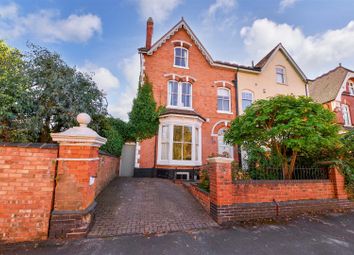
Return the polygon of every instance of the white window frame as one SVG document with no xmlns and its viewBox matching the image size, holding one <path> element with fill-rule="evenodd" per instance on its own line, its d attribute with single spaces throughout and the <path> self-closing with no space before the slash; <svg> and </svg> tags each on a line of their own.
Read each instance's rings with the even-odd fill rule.
<svg viewBox="0 0 354 255">
<path fill-rule="evenodd" d="M 344 121 L 344 126 L 352 126 L 350 111 L 349 106 L 345 104 L 342 104 L 341 108 L 342 112 L 343 119 Z M 348 119 L 348 123 L 345 123 L 346 121 L 345 122 L 346 118 L 343 116 L 346 114 L 348 118 L 347 121 Z"/>
<path fill-rule="evenodd" d="M 280 84 L 286 85 L 287 84 L 286 69 L 284 66 L 277 66 L 275 67 L 276 81 L 279 85 Z M 281 69 L 282 71 L 283 78 L 283 82 L 278 81 L 278 69 Z"/>
<path fill-rule="evenodd" d="M 243 113 L 246 109 L 243 109 L 243 95 L 244 93 L 248 93 L 252 95 L 251 104 L 252 105 L 254 101 L 254 93 L 252 91 L 248 90 L 242 90 L 241 93 L 241 109 Z"/>
<path fill-rule="evenodd" d="M 173 67 L 187 69 L 189 69 L 189 50 L 186 48 L 182 46 L 177 46 L 175 47 L 174 48 L 174 52 Z M 186 66 L 184 66 L 176 65 L 176 49 L 178 48 L 184 50 L 186 50 L 186 61 L 185 59 Z"/>
<path fill-rule="evenodd" d="M 218 89 L 217 87 L 217 112 L 219 113 L 223 113 L 232 114 L 231 107 L 231 90 L 227 88 L 223 87 L 219 87 Z M 228 92 L 229 100 L 229 107 L 228 105 L 229 110 L 227 111 L 223 110 L 219 110 L 218 107 L 219 92 L 220 90 L 224 90 Z"/>
<path fill-rule="evenodd" d="M 349 92 L 350 95 L 354 96 L 354 83 L 353 82 L 349 82 L 348 88 Z"/>
<path fill-rule="evenodd" d="M 202 136 L 201 121 L 195 118 L 186 118 L 182 119 L 177 117 L 171 117 L 164 119 L 160 119 L 159 131 L 158 136 L 158 147 L 157 160 L 157 164 L 162 165 L 185 166 L 200 166 L 202 163 Z M 192 160 L 173 160 L 173 134 L 174 126 L 188 126 L 192 127 L 192 146 L 191 150 L 192 154 Z M 162 136 L 161 138 L 162 131 L 162 127 L 167 125 L 169 129 L 169 143 L 168 159 L 166 160 L 161 159 L 162 149 Z M 198 137 L 199 142 L 198 146 L 198 150 L 196 150 L 196 139 L 195 135 L 196 129 L 197 127 L 199 132 Z M 196 158 L 196 152 L 199 153 Z"/>
<path fill-rule="evenodd" d="M 230 154 L 229 156 L 232 160 L 234 157 L 234 151 L 233 146 L 232 146 L 225 144 L 224 139 L 224 135 L 220 135 L 219 132 L 223 130 L 225 130 L 228 128 L 223 127 L 219 129 L 217 134 L 218 150 L 218 154 L 222 154 L 221 150 L 220 149 L 221 145 L 223 147 L 229 147 L 230 151 Z M 223 144 L 222 145 L 219 143 L 221 136 L 223 140 Z"/>
<path fill-rule="evenodd" d="M 167 97 L 167 108 L 186 109 L 193 110 L 193 87 L 192 83 L 188 82 L 178 82 L 175 80 L 169 80 L 167 84 L 168 90 Z M 190 106 L 183 106 L 182 99 L 182 85 L 183 83 L 187 83 L 190 84 Z M 177 105 L 178 106 L 172 105 L 171 104 L 171 95 L 170 86 L 170 82 L 177 82 L 178 86 Z"/>
</svg>

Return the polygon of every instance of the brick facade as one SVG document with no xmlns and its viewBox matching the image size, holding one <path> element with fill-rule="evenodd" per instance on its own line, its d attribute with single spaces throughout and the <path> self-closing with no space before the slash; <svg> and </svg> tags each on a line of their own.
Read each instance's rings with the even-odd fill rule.
<svg viewBox="0 0 354 255">
<path fill-rule="evenodd" d="M 119 176 L 119 173 L 120 159 L 114 156 L 101 152 L 99 154 L 100 161 L 99 166 L 97 172 L 96 185 L 95 194 L 96 198 L 97 196 L 115 177 Z"/>
<path fill-rule="evenodd" d="M 58 146 L 54 144 L 31 144 L 18 146 L 18 144 L 0 144 L 0 242 L 18 242 L 34 240 L 45 240 L 48 235 L 49 220 L 52 207 L 53 200 L 54 179 L 56 167 L 56 160 L 58 152 Z"/>
</svg>

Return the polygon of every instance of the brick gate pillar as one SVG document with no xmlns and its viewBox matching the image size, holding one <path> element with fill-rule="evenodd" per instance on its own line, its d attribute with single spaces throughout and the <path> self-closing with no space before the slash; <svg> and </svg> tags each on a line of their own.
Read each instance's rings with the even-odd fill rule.
<svg viewBox="0 0 354 255">
<path fill-rule="evenodd" d="M 65 238 L 86 236 L 92 223 L 96 204 L 95 199 L 96 176 L 99 165 L 99 147 L 105 143 L 106 139 L 100 136 L 93 130 L 87 127 L 91 120 L 90 116 L 84 113 L 80 113 L 77 117 L 80 126 L 71 128 L 63 132 L 51 134 L 53 141 L 59 142 L 59 151 L 55 187 L 53 206 L 50 223 L 49 236 L 56 238 Z"/>
<path fill-rule="evenodd" d="M 336 196 L 337 199 L 349 199 L 345 190 L 345 182 L 344 177 L 342 174 L 339 170 L 337 166 L 334 166 L 330 168 L 330 179 L 332 182 L 334 186 L 334 192 Z"/>
<path fill-rule="evenodd" d="M 208 162 L 210 165 L 209 171 L 210 189 L 210 213 L 213 218 L 217 223 L 222 224 L 224 217 L 220 217 L 223 210 L 228 206 L 233 204 L 233 193 L 232 195 L 233 188 L 231 166 L 232 159 L 220 157 L 216 157 L 214 158 L 209 158 Z"/>
</svg>

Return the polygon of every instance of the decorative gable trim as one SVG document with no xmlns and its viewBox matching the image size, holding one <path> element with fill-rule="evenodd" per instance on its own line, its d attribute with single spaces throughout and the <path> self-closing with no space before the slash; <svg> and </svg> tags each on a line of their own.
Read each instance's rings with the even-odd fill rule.
<svg viewBox="0 0 354 255">
<path fill-rule="evenodd" d="M 307 81 L 307 77 L 296 63 L 294 60 L 281 43 L 279 43 L 270 53 L 272 54 L 270 54 L 265 57 L 267 59 L 262 59 L 260 62 L 265 60 L 265 63 L 261 66 L 261 70 L 263 70 L 270 62 L 274 57 L 277 52 L 280 51 L 283 53 L 286 58 L 291 64 L 304 81 Z M 259 64 L 255 65 L 258 66 Z"/>
<path fill-rule="evenodd" d="M 347 83 L 350 78 L 354 78 L 354 72 L 349 72 L 349 70 L 347 74 L 344 79 L 345 80 L 343 80 L 341 85 L 336 96 L 335 101 L 341 101 L 341 97 L 343 92 L 346 91 Z"/>
<path fill-rule="evenodd" d="M 162 37 L 155 43 L 152 46 L 147 52 L 148 55 L 151 55 L 167 41 L 177 32 L 183 27 L 201 52 L 205 57 L 210 64 L 213 64 L 213 60 L 211 56 L 204 47 L 199 40 L 195 35 L 191 29 L 187 24 L 183 18 L 175 25 L 175 26 Z"/>
</svg>

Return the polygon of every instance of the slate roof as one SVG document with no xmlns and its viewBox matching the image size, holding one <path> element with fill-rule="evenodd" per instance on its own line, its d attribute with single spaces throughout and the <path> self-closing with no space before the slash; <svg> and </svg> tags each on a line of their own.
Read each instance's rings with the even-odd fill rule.
<svg viewBox="0 0 354 255">
<path fill-rule="evenodd" d="M 332 101 L 336 98 L 345 79 L 348 73 L 349 72 L 354 72 L 350 70 L 341 66 L 339 66 L 334 69 L 324 74 L 313 80 L 309 80 L 309 94 L 316 102 L 320 103 L 324 103 Z"/>
<path fill-rule="evenodd" d="M 170 108 L 171 109 L 166 109 L 166 111 L 161 114 L 160 115 L 160 116 L 173 115 L 180 115 L 195 116 L 200 118 L 204 121 L 206 121 L 207 120 L 198 113 L 193 110 L 176 109 Z"/>
</svg>

